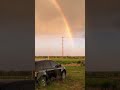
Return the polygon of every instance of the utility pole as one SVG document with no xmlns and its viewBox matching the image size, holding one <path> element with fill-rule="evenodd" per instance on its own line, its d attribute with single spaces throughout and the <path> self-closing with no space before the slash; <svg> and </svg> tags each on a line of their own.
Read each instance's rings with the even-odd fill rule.
<svg viewBox="0 0 120 90">
<path fill-rule="evenodd" d="M 64 40 L 63 42 L 64 37 L 62 37 L 62 58 L 64 55 Z"/>
<path fill-rule="evenodd" d="M 48 59 L 49 61 L 49 57 L 48 55 Z"/>
</svg>

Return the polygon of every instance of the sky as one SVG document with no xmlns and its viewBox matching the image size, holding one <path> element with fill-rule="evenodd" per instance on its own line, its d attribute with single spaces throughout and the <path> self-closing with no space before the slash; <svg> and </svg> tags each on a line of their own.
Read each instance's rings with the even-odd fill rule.
<svg viewBox="0 0 120 90">
<path fill-rule="evenodd" d="M 63 42 L 63 47 L 64 55 L 67 56 L 84 56 L 85 54 L 85 0 L 35 0 L 35 55 L 38 56 L 61 56 L 62 48 L 62 37 L 64 37 Z"/>
</svg>

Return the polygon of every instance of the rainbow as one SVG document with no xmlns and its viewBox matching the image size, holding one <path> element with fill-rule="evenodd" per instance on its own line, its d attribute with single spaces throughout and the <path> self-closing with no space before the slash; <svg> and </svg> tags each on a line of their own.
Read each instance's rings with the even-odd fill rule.
<svg viewBox="0 0 120 90">
<path fill-rule="evenodd" d="M 68 36 L 71 40 L 72 41 L 72 45 L 73 45 L 73 41 L 72 36 L 71 29 L 67 20 L 62 10 L 56 0 L 50 0 L 55 7 L 59 12 L 61 15 L 63 20 L 66 27 L 67 32 Z"/>
</svg>

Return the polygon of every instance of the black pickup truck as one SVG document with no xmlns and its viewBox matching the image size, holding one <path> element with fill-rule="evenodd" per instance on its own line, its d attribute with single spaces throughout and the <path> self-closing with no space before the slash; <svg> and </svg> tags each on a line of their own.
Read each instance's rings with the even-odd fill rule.
<svg viewBox="0 0 120 90">
<path fill-rule="evenodd" d="M 62 66 L 62 65 L 55 62 L 51 60 L 42 60 L 40 61 L 36 61 L 35 64 L 35 79 L 36 83 L 42 86 L 46 86 L 48 83 L 50 81 L 58 79 L 62 79 L 61 80 L 66 78 L 66 71 L 65 67 Z"/>
</svg>

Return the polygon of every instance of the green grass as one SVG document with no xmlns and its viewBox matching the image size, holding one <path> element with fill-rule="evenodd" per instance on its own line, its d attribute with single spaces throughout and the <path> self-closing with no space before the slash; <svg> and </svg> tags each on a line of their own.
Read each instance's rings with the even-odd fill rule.
<svg viewBox="0 0 120 90">
<path fill-rule="evenodd" d="M 85 84 L 85 74 L 84 70 L 85 72 L 85 67 L 81 66 L 83 67 L 79 66 L 66 66 L 67 74 L 67 76 L 65 80 L 63 81 L 58 81 L 60 80 L 52 82 L 47 86 L 48 87 L 36 89 L 37 90 L 84 90 Z"/>
<path fill-rule="evenodd" d="M 87 72 L 86 79 L 86 85 L 85 83 L 86 87 L 91 88 L 89 87 L 95 88 L 99 88 L 97 87 L 102 88 L 111 88 L 113 90 L 114 87 L 114 90 L 120 90 L 120 76 L 119 78 L 120 73 L 118 72 L 89 72 L 88 74 Z"/>
<path fill-rule="evenodd" d="M 55 58 L 51 59 L 61 64 L 67 64 L 76 63 L 78 64 L 83 61 L 79 59 L 66 59 L 68 58 L 65 59 Z"/>
<path fill-rule="evenodd" d="M 83 64 L 85 60 L 84 59 L 76 58 L 77 59 L 73 58 L 61 58 L 63 57 L 57 58 L 52 58 L 52 57 L 48 59 L 53 60 L 61 64 L 72 64 L 70 63 L 81 64 L 83 61 Z M 41 60 L 42 60 L 42 58 L 36 58 L 36 61 Z M 43 59 L 43 60 L 44 60 L 45 59 Z"/>
</svg>

